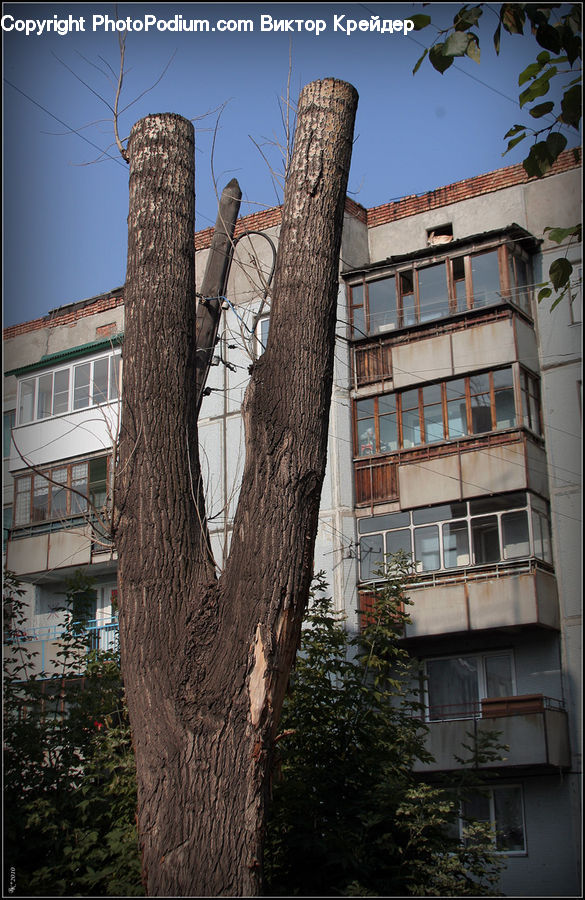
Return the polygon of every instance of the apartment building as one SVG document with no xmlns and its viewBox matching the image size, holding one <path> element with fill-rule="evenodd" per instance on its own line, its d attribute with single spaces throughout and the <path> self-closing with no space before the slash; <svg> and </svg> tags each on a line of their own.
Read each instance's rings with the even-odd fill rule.
<svg viewBox="0 0 585 900">
<path fill-rule="evenodd" d="M 503 758 L 485 764 L 489 788 L 470 811 L 497 826 L 497 849 L 507 856 L 501 889 L 508 896 L 574 896 L 580 893 L 581 649 L 580 437 L 582 410 L 581 351 L 581 248 L 547 242 L 546 226 L 569 226 L 580 220 L 581 162 L 568 150 L 545 179 L 528 180 L 521 166 L 513 166 L 367 210 L 348 199 L 341 252 L 336 357 L 328 452 L 314 567 L 325 570 L 338 609 L 346 611 L 350 628 L 358 628 L 358 610 L 369 607 L 384 557 L 400 549 L 412 555 L 416 570 L 404 643 L 425 668 L 424 695 L 433 763 L 418 766 L 423 777 L 456 771 L 463 744 L 494 729 L 508 748 Z M 4 449 L 5 525 L 8 530 L 7 563 L 27 585 L 31 623 L 22 639 L 36 643 L 48 672 L 58 647 L 60 604 L 66 576 L 80 568 L 95 575 L 97 591 L 94 627 L 97 644 L 107 645 L 115 628 L 116 554 L 99 511 L 113 488 L 111 449 L 117 430 L 122 377 L 123 295 L 117 290 L 5 330 L 5 425 L 13 440 Z M 216 353 L 200 415 L 200 436 L 211 540 L 219 569 L 227 551 L 245 452 L 240 412 L 250 361 L 263 352 L 269 331 L 269 283 L 279 234 L 279 207 L 240 219 Z M 573 261 L 576 275 L 573 296 L 552 309 L 550 300 L 537 304 L 535 286 L 546 280 L 550 263 L 562 253 Z M 210 229 L 195 235 L 198 278 L 203 274 L 211 233 Z"/>
</svg>

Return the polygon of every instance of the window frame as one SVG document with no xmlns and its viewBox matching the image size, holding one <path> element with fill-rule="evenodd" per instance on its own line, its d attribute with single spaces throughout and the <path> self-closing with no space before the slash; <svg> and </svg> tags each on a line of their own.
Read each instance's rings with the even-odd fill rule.
<svg viewBox="0 0 585 900">
<path fill-rule="evenodd" d="M 500 656 L 504 656 L 508 658 L 510 664 L 511 682 L 511 692 L 509 696 L 518 696 L 514 647 L 505 647 L 492 650 L 472 653 L 452 653 L 429 657 L 425 658 L 423 662 L 424 681 L 423 690 L 423 700 L 425 723 L 435 723 L 466 720 L 479 717 L 482 700 L 492 698 L 487 689 L 488 679 L 486 665 L 486 660 Z M 476 661 L 476 696 L 473 703 L 477 709 L 471 711 L 462 709 L 460 714 L 455 713 L 448 715 L 431 716 L 431 710 L 429 685 L 430 679 L 428 663 L 455 660 L 472 660 Z M 451 704 L 455 707 L 465 705 L 461 704 Z M 440 709 L 445 707 L 436 707 Z"/>
<path fill-rule="evenodd" d="M 523 785 L 517 783 L 501 784 L 495 786 L 486 786 L 481 793 L 488 794 L 489 804 L 490 825 L 492 830 L 493 848 L 493 853 L 510 857 L 524 857 L 528 855 L 528 847 L 526 829 L 526 817 Z M 507 790 L 516 790 L 519 795 L 519 807 L 521 814 L 523 849 L 514 850 L 498 847 L 498 835 L 502 830 L 497 828 L 496 803 L 495 794 Z M 459 831 L 459 839 L 463 844 L 465 840 L 465 824 L 472 816 L 465 816 L 463 803 L 461 803 L 458 821 Z"/>
<path fill-rule="evenodd" d="M 110 492 L 112 473 L 112 455 L 101 455 L 78 460 L 56 463 L 41 468 L 37 471 L 29 470 L 14 476 L 14 493 L 12 530 L 16 532 L 20 529 L 33 528 L 56 522 L 64 522 L 85 517 L 92 514 L 90 509 L 91 485 L 98 482 L 91 480 L 91 463 L 106 461 L 106 495 L 105 506 Z M 44 481 L 47 488 L 46 515 L 35 515 L 35 510 L 42 507 L 35 507 L 35 496 L 41 496 Z M 53 515 L 53 494 L 59 494 L 65 490 L 65 512 L 61 507 L 57 515 Z M 26 510 L 28 505 L 28 516 L 24 521 L 18 509 L 19 498 L 28 496 L 28 502 L 20 506 Z M 83 498 L 75 492 L 80 484 L 85 484 L 86 488 L 84 509 L 81 505 Z M 66 480 L 58 483 L 63 487 L 57 487 L 55 475 L 64 469 L 67 471 Z M 79 470 L 85 466 L 85 477 Z"/>
<path fill-rule="evenodd" d="M 20 377 L 18 381 L 16 420 L 18 426 L 30 425 L 48 419 L 80 412 L 106 404 L 117 402 L 121 394 L 121 349 L 116 349 L 93 357 L 76 359 L 69 363 Z M 76 371 L 89 364 L 89 382 L 87 386 L 87 404 L 76 405 Z M 68 371 L 67 407 L 55 412 L 56 393 L 63 396 L 64 390 L 56 391 L 56 376 Z M 97 397 L 94 366 L 106 360 L 107 388 L 107 397 Z M 40 384 L 41 380 L 46 380 L 51 377 L 51 402 L 50 411 L 41 416 L 39 405 L 41 397 Z M 33 382 L 32 403 L 32 418 L 23 418 L 23 393 L 25 385 L 29 385 Z"/>
<path fill-rule="evenodd" d="M 523 383 L 517 375 L 518 363 L 486 371 L 459 376 L 423 385 L 417 385 L 400 390 L 354 399 L 354 461 L 368 456 L 406 451 L 424 446 L 434 446 L 438 444 L 517 429 L 523 426 L 525 420 Z M 387 398 L 396 397 L 396 413 L 398 444 L 397 450 L 381 450 L 380 425 L 379 398 Z M 449 405 L 448 388 L 450 384 L 461 381 L 465 384 L 466 434 L 449 435 Z M 374 412 L 369 418 L 374 418 L 375 445 L 372 451 L 362 452 L 359 422 L 364 420 L 365 416 L 358 417 L 359 404 L 366 401 L 373 402 Z M 515 424 L 498 427 L 497 418 L 497 396 L 505 390 L 511 390 L 513 395 Z M 473 431 L 473 410 L 482 408 L 472 406 L 473 397 L 482 395 L 489 396 L 490 429 Z M 425 410 L 430 405 L 437 405 L 441 406 L 443 437 L 428 442 L 426 433 Z M 419 441 L 405 446 L 405 428 L 404 413 L 417 410 L 418 426 Z M 441 400 L 424 406 L 425 390 L 440 386 Z M 472 380 L 481 376 L 488 377 L 488 389 L 477 394 L 472 391 Z M 510 385 L 497 388 L 494 375 L 510 370 Z M 417 393 L 417 406 L 404 407 L 404 399 L 407 395 Z M 542 421 L 539 385 L 536 383 L 537 394 L 533 395 L 537 404 L 537 417 Z M 543 435 L 531 428 L 538 437 Z"/>
<path fill-rule="evenodd" d="M 348 284 L 348 306 L 350 329 L 353 339 L 376 336 L 393 329 L 386 327 L 381 331 L 372 325 L 369 297 L 369 284 L 393 278 L 396 307 L 394 328 L 399 329 L 442 319 L 474 309 L 481 308 L 503 302 L 512 302 L 528 315 L 532 315 L 532 277 L 530 256 L 514 242 L 508 241 L 499 244 L 456 250 L 439 258 L 435 255 L 400 265 L 386 273 L 372 273 L 369 279 L 365 273 L 360 280 Z M 445 275 L 445 304 L 448 310 L 446 314 L 421 318 L 421 309 L 425 310 L 426 304 L 421 302 L 421 287 L 419 273 L 434 266 L 444 265 Z M 498 269 L 499 289 L 497 298 L 480 303 L 473 282 L 473 259 L 490 253 L 495 253 Z M 520 284 L 516 260 L 524 265 L 526 273 L 526 284 Z M 463 259 L 463 276 L 455 274 L 455 262 Z M 361 310 L 362 328 L 356 325 L 356 310 Z M 405 288 L 407 279 L 412 285 L 412 291 Z M 462 296 L 458 296 L 458 285 L 463 285 Z M 359 289 L 362 293 L 361 299 L 355 300 Z"/>
<path fill-rule="evenodd" d="M 480 498 L 452 502 L 400 512 L 401 517 L 408 516 L 408 522 L 397 519 L 394 527 L 388 527 L 388 514 L 358 518 L 358 548 L 359 582 L 363 584 L 378 580 L 381 576 L 362 574 L 361 547 L 363 538 L 372 540 L 376 537 L 381 537 L 382 547 L 382 558 L 368 566 L 369 573 L 383 565 L 385 558 L 389 555 L 388 548 L 391 535 L 408 530 L 410 537 L 410 555 L 417 575 L 448 573 L 491 565 L 512 565 L 519 559 L 537 559 L 546 565 L 553 566 L 550 518 L 550 511 L 545 501 L 528 491 L 519 491 L 504 495 L 494 495 L 494 508 L 475 511 L 472 507 Z M 498 540 L 498 559 L 490 562 L 478 562 L 473 537 L 473 524 L 492 517 L 496 519 Z M 433 525 L 438 528 L 438 544 L 439 568 L 425 569 L 415 557 L 416 531 Z M 504 519 L 512 513 L 525 513 L 528 553 L 511 554 L 507 549 L 511 544 L 505 540 Z M 445 540 L 445 526 L 465 523 L 467 536 L 467 554 L 470 562 L 453 565 L 446 565 L 447 555 L 452 552 Z M 455 513 L 447 517 L 441 514 L 442 508 L 455 508 Z M 380 527 L 376 527 L 376 519 L 380 519 Z M 420 521 L 415 521 L 418 513 Z M 545 553 L 548 549 L 548 559 Z"/>
</svg>

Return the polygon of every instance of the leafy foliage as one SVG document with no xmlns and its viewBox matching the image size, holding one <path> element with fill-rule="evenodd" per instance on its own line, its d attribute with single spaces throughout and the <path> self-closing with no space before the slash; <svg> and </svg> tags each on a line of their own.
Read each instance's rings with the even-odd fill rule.
<svg viewBox="0 0 585 900">
<path fill-rule="evenodd" d="M 135 822 L 136 797 L 134 764 L 128 720 L 123 700 L 118 653 L 91 650 L 86 624 L 94 594 L 90 579 L 77 572 L 67 586 L 65 613 L 66 624 L 59 653 L 60 675 L 50 678 L 36 667 L 37 655 L 22 638 L 26 621 L 26 606 L 22 590 L 12 575 L 5 572 L 3 601 L 5 641 L 10 645 L 4 657 L 4 764 L 5 866 L 14 869 L 16 878 L 14 896 L 104 896 L 133 896 L 142 894 L 139 851 Z"/>
<path fill-rule="evenodd" d="M 492 836 L 484 824 L 471 823 L 464 847 L 454 835 L 461 799 L 478 784 L 476 767 L 462 768 L 456 792 L 420 781 L 412 772 L 414 761 L 431 759 L 424 746 L 426 727 L 421 721 L 418 691 L 410 692 L 419 682 L 418 666 L 397 641 L 408 618 L 404 591 L 410 571 L 404 556 L 397 556 L 385 572 L 386 580 L 378 594 L 374 612 L 366 616 L 359 636 L 349 636 L 341 616 L 333 612 L 321 575 L 316 586 L 277 740 L 279 758 L 274 776 L 272 813 L 268 823 L 265 862 L 268 893 L 279 896 L 363 896 L 434 895 L 439 896 L 494 895 L 501 865 L 493 852 Z"/>
<path fill-rule="evenodd" d="M 582 111 L 581 61 L 582 55 L 582 36 L 581 3 L 563 7 L 559 4 L 502 3 L 497 13 L 499 22 L 492 37 L 496 53 L 500 54 L 502 30 L 512 35 L 524 35 L 525 29 L 533 33 L 537 42 L 543 49 L 519 75 L 518 86 L 523 89 L 519 94 L 519 104 L 536 120 L 548 119 L 548 123 L 537 129 L 528 124 L 514 124 L 503 137 L 509 142 L 503 156 L 531 135 L 534 141 L 522 165 L 529 177 L 540 178 L 547 174 L 568 144 L 563 129 L 579 131 Z M 465 56 L 480 62 L 479 35 L 476 31 L 485 3 L 470 7 L 465 5 L 454 15 L 453 26 L 439 31 L 430 48 L 426 48 L 413 69 L 414 74 L 427 56 L 434 68 L 442 74 L 453 64 L 455 58 Z M 550 272 L 550 280 L 557 295 L 551 307 L 551 311 L 571 290 L 570 281 L 573 271 L 572 263 L 565 257 L 554 260 Z M 552 79 L 562 79 L 562 95 L 560 99 L 534 103 L 550 93 Z M 413 16 L 415 30 L 421 30 L 432 24 L 430 15 Z M 565 238 L 580 240 L 581 225 L 566 230 Z M 538 295 L 539 302 L 550 297 L 553 290 L 543 284 Z"/>
</svg>

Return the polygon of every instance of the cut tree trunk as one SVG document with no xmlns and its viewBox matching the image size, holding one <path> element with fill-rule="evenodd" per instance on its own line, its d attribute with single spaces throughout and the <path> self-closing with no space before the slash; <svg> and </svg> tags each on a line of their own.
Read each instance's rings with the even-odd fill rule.
<svg viewBox="0 0 585 900">
<path fill-rule="evenodd" d="M 150 116 L 134 125 L 128 145 L 130 168 L 129 239 L 117 534 L 120 589 L 120 633 L 123 674 L 135 746 L 138 786 L 138 821 L 147 891 L 152 896 L 251 896 L 261 892 L 263 829 L 274 737 L 310 587 L 320 496 L 325 469 L 333 365 L 339 253 L 357 95 L 351 85 L 331 79 L 309 84 L 300 95 L 294 151 L 286 188 L 267 351 L 254 366 L 245 401 L 246 464 L 225 572 L 216 579 L 205 520 L 196 434 L 195 302 L 193 224 L 193 140 L 191 124 L 176 115 Z"/>
</svg>

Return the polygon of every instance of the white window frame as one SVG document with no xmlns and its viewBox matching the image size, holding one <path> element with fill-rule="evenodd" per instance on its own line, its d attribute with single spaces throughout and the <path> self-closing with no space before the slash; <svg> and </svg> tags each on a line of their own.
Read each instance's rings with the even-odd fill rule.
<svg viewBox="0 0 585 900">
<path fill-rule="evenodd" d="M 382 534 L 383 553 L 386 558 L 387 534 L 408 530 L 410 534 L 411 556 L 414 560 L 415 533 L 417 529 L 435 526 L 438 530 L 439 566 L 435 569 L 424 570 L 420 560 L 415 560 L 415 570 L 417 574 L 453 572 L 462 569 L 468 569 L 486 565 L 507 564 L 523 559 L 536 558 L 549 565 L 553 564 L 550 522 L 550 516 L 545 504 L 535 495 L 528 491 L 513 492 L 523 494 L 526 498 L 524 505 L 512 504 L 508 507 L 490 512 L 471 513 L 470 505 L 473 501 L 457 501 L 466 505 L 466 513 L 451 518 L 415 524 L 413 516 L 418 510 L 405 511 L 410 517 L 410 523 L 390 528 L 373 529 L 360 534 L 358 540 L 360 547 L 362 538 L 370 538 Z M 497 521 L 499 548 L 499 559 L 493 563 L 476 562 L 471 528 L 473 522 L 486 517 L 496 517 Z M 469 563 L 449 567 L 445 565 L 445 547 L 443 525 L 453 524 L 466 521 L 467 528 L 469 555 Z M 526 512 L 528 532 L 528 553 L 509 557 L 506 553 L 506 545 L 504 541 L 503 518 L 510 512 Z M 546 520 L 546 534 L 549 550 L 548 557 L 536 554 L 537 537 L 534 532 L 534 515 Z M 360 582 L 367 583 L 382 577 L 374 575 L 366 576 L 362 574 L 362 563 L 360 557 Z M 437 504 L 449 506 L 453 504 Z"/>
<path fill-rule="evenodd" d="M 473 659 L 477 661 L 477 698 L 476 702 L 479 710 L 481 701 L 488 698 L 485 660 L 492 657 L 503 656 L 509 657 L 512 680 L 512 696 L 517 696 L 517 686 L 515 656 L 513 648 L 502 648 L 497 650 L 475 653 L 448 654 L 442 656 L 430 657 L 424 660 L 424 698 L 425 720 L 428 723 L 446 722 L 481 717 L 481 715 L 474 716 L 464 711 L 459 715 L 451 715 L 443 719 L 430 716 L 429 685 L 428 663 L 453 659 Z"/>
<path fill-rule="evenodd" d="M 489 804 L 489 822 L 491 826 L 494 849 L 494 853 L 508 857 L 524 857 L 528 855 L 524 793 L 522 784 L 514 783 L 486 787 L 482 792 L 488 794 Z M 498 832 L 496 816 L 496 808 L 495 796 L 496 792 L 506 790 L 517 790 L 520 795 L 520 807 L 522 822 L 523 849 L 519 850 L 501 849 L 497 847 L 497 836 Z M 461 804 L 459 820 L 459 838 L 463 844 L 465 840 L 465 829 L 466 821 L 463 814 L 463 809 Z"/>
<path fill-rule="evenodd" d="M 116 350 L 94 356 L 72 360 L 68 365 L 61 365 L 34 373 L 21 376 L 18 383 L 18 399 L 16 413 L 16 425 L 27 425 L 53 418 L 83 411 L 103 404 L 118 402 L 121 395 L 121 350 Z M 74 381 L 76 367 L 90 364 L 90 375 L 88 391 L 88 404 L 75 409 L 74 402 Z M 69 373 L 68 403 L 66 409 L 56 413 L 53 412 L 55 397 L 55 375 L 65 371 Z M 108 397 L 100 399 L 95 397 L 95 385 L 94 380 L 95 364 L 107 358 L 108 376 Z M 38 404 L 39 400 L 39 380 L 50 375 L 52 379 L 51 398 L 51 413 L 45 416 L 39 416 Z M 32 409 L 32 418 L 22 419 L 22 393 L 25 385 L 34 382 Z M 117 379 L 116 390 L 113 389 L 112 368 L 112 359 L 120 359 Z"/>
</svg>

